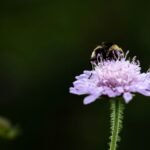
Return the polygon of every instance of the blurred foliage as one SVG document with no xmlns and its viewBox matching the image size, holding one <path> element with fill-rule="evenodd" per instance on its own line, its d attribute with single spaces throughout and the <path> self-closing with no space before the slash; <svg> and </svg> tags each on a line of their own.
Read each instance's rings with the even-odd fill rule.
<svg viewBox="0 0 150 150">
<path fill-rule="evenodd" d="M 12 126 L 9 120 L 5 119 L 7 118 L 0 117 L 0 137 L 4 139 L 10 140 L 14 139 L 19 135 L 20 131 L 18 130 L 20 130 L 17 126 L 15 127 Z"/>
<path fill-rule="evenodd" d="M 1 0 L 0 3 L 0 92 L 0 115 L 5 116 L 14 122 L 11 124 L 19 124 L 24 132 L 19 137 L 12 141 L 0 141 L 0 150 L 25 150 L 29 149 L 36 150 L 47 150 L 51 149 L 56 150 L 61 149 L 70 150 L 79 150 L 84 149 L 88 150 L 99 149 L 103 150 L 108 148 L 109 126 L 109 103 L 105 100 L 101 100 L 87 106 L 83 106 L 82 101 L 82 97 L 75 96 L 68 93 L 68 88 L 70 87 L 75 75 L 79 74 L 85 69 L 90 69 L 89 57 L 93 48 L 103 41 L 110 41 L 116 43 L 126 50 L 130 49 L 131 56 L 137 55 L 140 60 L 144 71 L 149 67 L 150 43 L 150 21 L 149 17 L 150 15 L 149 2 L 131 0 L 121 1 L 96 0 L 70 1 L 66 0 L 62 1 L 34 0 Z M 138 95 L 134 99 L 127 107 L 125 115 L 124 129 L 122 133 L 122 142 L 119 149 L 126 150 L 134 149 L 139 150 L 149 148 L 150 130 L 149 131 L 150 121 L 150 105 L 149 98 Z"/>
</svg>

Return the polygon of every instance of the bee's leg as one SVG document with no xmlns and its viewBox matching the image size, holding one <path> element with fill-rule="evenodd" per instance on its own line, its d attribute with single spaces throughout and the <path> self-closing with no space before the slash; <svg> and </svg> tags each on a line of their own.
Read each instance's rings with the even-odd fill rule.
<svg viewBox="0 0 150 150">
<path fill-rule="evenodd" d="M 93 71 L 94 69 L 96 65 L 96 64 L 91 61 L 92 69 Z M 88 78 L 89 80 L 91 78 L 93 74 L 91 73 Z"/>
<path fill-rule="evenodd" d="M 116 50 L 112 51 L 112 55 L 114 60 L 117 60 L 119 58 L 118 51 L 114 51 Z"/>
<path fill-rule="evenodd" d="M 92 76 L 92 72 L 88 78 L 89 80 Z"/>
</svg>

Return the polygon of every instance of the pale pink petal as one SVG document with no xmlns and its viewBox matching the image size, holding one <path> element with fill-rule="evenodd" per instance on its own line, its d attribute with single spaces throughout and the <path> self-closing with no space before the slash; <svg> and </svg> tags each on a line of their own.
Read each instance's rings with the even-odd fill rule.
<svg viewBox="0 0 150 150">
<path fill-rule="evenodd" d="M 86 97 L 85 96 L 83 103 L 86 104 L 84 105 L 89 104 L 95 101 L 98 97 L 93 95 L 91 95 Z"/>
<path fill-rule="evenodd" d="M 132 100 L 133 96 L 131 93 L 127 92 L 128 93 L 124 93 L 123 96 L 124 99 L 126 103 L 127 103 Z"/>
<path fill-rule="evenodd" d="M 150 91 L 142 90 L 138 90 L 139 93 L 146 96 L 150 96 Z"/>
</svg>

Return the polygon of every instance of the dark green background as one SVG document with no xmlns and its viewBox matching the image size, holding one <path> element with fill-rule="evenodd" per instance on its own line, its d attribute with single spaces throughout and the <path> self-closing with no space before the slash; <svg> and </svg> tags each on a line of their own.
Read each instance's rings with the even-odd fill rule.
<svg viewBox="0 0 150 150">
<path fill-rule="evenodd" d="M 5 117 L 9 118 L 13 124 L 18 124 L 22 129 L 22 134 L 16 139 L 12 141 L 0 140 L 0 150 L 104 150 L 108 149 L 109 123 L 109 100 L 98 100 L 94 103 L 90 105 L 84 106 L 82 102 L 84 96 L 77 96 L 69 94 L 68 90 L 74 80 L 74 76 L 79 74 L 86 69 L 91 69 L 89 58 L 93 48 L 103 41 L 108 41 L 117 43 L 125 50 L 130 49 L 130 56 L 136 55 L 140 60 L 144 71 L 149 68 L 150 60 L 150 15 L 149 2 L 131 0 L 121 1 L 117 0 L 113 1 L 107 0 L 86 0 L 81 1 L 57 0 L 1 0 L 0 3 L 0 114 Z M 124 125 L 124 129 L 122 132 L 122 141 L 118 148 L 121 150 L 146 150 L 150 149 L 149 143 L 150 139 L 150 98 L 138 95 L 126 106 Z"/>
</svg>

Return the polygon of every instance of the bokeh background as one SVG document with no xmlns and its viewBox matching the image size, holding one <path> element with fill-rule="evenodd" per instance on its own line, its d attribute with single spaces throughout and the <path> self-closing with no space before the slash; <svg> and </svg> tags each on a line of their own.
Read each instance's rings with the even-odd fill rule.
<svg viewBox="0 0 150 150">
<path fill-rule="evenodd" d="M 150 15 L 149 2 L 131 0 L 122 1 L 94 0 L 72 1 L 66 0 L 62 1 L 58 0 L 1 0 L 0 3 L 0 115 L 9 119 L 13 125 L 18 125 L 22 131 L 19 137 L 12 140 L 8 140 L 0 139 L 0 149 L 3 150 L 93 150 L 104 150 L 108 149 L 109 123 L 109 101 L 105 100 L 99 100 L 90 105 L 84 106 L 82 101 L 83 97 L 81 97 L 69 94 L 68 90 L 74 80 L 74 76 L 79 74 L 86 69 L 91 69 L 89 58 L 92 51 L 95 47 L 103 41 L 115 42 L 125 50 L 130 50 L 130 56 L 136 55 L 140 60 L 144 71 L 146 71 L 150 63 Z M 126 106 L 124 122 L 124 129 L 121 134 L 122 139 L 118 149 L 125 150 L 145 150 L 149 149 L 150 133 L 150 98 L 138 95 Z"/>
</svg>

